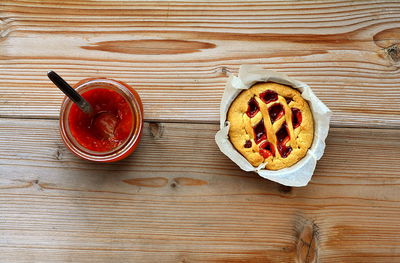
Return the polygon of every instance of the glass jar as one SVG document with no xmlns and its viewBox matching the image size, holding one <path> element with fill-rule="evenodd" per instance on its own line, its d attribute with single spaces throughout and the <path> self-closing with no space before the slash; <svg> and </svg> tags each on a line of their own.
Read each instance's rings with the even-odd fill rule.
<svg viewBox="0 0 400 263">
<path fill-rule="evenodd" d="M 93 91 L 88 94 L 96 94 L 100 89 L 107 89 L 105 93 L 115 94 L 119 98 L 123 97 L 124 100 L 119 99 L 124 103 L 119 105 L 125 105 L 123 110 L 124 112 L 128 112 L 128 116 L 132 116 L 131 124 L 128 130 L 125 126 L 126 138 L 118 142 L 113 148 L 105 150 L 88 149 L 92 147 L 84 146 L 97 142 L 97 138 L 89 136 L 80 136 L 79 130 L 75 129 L 74 124 L 82 122 L 73 122 L 72 119 L 77 117 L 72 112 L 77 112 L 76 106 L 67 96 L 63 100 L 60 113 L 60 130 L 61 136 L 66 146 L 76 155 L 87 160 L 98 162 L 114 162 L 125 158 L 135 150 L 140 140 L 142 133 L 144 119 L 143 114 L 143 108 L 141 100 L 137 92 L 128 85 L 122 82 L 110 79 L 102 78 L 90 78 L 79 81 L 73 88 L 84 97 L 86 92 Z M 93 116 L 89 115 L 91 126 L 97 115 L 95 110 Z M 91 105 L 93 109 L 99 108 L 102 105 Z M 83 116 L 83 112 L 79 112 L 79 116 Z M 116 120 L 122 121 L 117 115 Z M 83 127 L 90 132 L 89 127 Z M 107 143 L 100 140 L 98 142 Z M 89 98 L 85 98 L 90 102 Z M 127 109 L 126 105 L 130 105 Z M 85 138 L 86 142 L 81 138 Z M 95 91 L 93 89 L 99 89 Z"/>
</svg>

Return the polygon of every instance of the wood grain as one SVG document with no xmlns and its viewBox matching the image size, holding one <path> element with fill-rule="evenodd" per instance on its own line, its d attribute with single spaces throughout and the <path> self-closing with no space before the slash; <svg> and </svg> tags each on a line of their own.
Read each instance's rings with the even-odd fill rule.
<svg viewBox="0 0 400 263">
<path fill-rule="evenodd" d="M 301 263 L 324 262 L 400 262 L 400 23 L 400 5 L 398 1 L 218 1 L 72 1 L 0 0 L 0 262 L 214 262 L 292 262 Z M 256 64 L 285 73 L 310 85 L 318 96 L 334 111 L 333 125 L 327 143 L 327 150 L 308 186 L 301 188 L 285 187 L 242 171 L 219 151 L 213 138 L 217 128 L 219 103 L 226 80 L 243 64 Z M 72 84 L 83 78 L 103 76 L 124 81 L 135 87 L 143 98 L 147 121 L 142 142 L 132 156 L 116 164 L 97 164 L 81 160 L 71 154 L 60 141 L 57 118 L 62 95 L 45 77 L 49 69 L 56 70 Z"/>
<path fill-rule="evenodd" d="M 260 64 L 267 68 L 283 72 L 309 84 L 320 98 L 334 111 L 333 122 L 334 126 L 381 127 L 400 127 L 400 45 L 400 4 L 396 1 L 248 1 L 244 2 L 215 1 L 121 1 L 15 1 L 3 0 L 0 4 L 0 117 L 18 117 L 53 118 L 57 117 L 62 95 L 46 78 L 46 72 L 50 69 L 56 70 L 72 83 L 87 77 L 106 76 L 124 81 L 136 87 L 143 99 L 147 120 L 206 122 L 217 123 L 219 103 L 228 74 L 237 73 L 240 64 Z"/>
<path fill-rule="evenodd" d="M 400 130 L 383 129 L 333 128 L 328 138 L 326 153 L 318 165 L 312 180 L 307 187 L 299 188 L 284 187 L 260 178 L 256 174 L 243 172 L 219 151 L 212 138 L 219 126 L 210 124 L 146 123 L 143 139 L 135 153 L 122 162 L 111 164 L 95 164 L 78 159 L 65 149 L 58 134 L 58 122 L 54 120 L 24 120 L 0 119 L 0 239 L 0 252 L 4 262 L 235 262 L 332 262 L 400 262 Z"/>
</svg>

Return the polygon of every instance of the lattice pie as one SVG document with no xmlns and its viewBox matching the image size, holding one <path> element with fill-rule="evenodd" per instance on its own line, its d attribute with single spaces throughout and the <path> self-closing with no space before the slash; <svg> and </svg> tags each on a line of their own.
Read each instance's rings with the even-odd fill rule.
<svg viewBox="0 0 400 263">
<path fill-rule="evenodd" d="M 266 169 L 272 170 L 276 170 L 291 166 L 297 162 L 305 156 L 312 143 L 314 130 L 313 119 L 308 103 L 303 99 L 298 91 L 290 87 L 275 83 L 259 83 L 244 91 L 234 100 L 229 109 L 227 119 L 231 125 L 229 133 L 230 140 L 234 146 L 253 166 L 257 167 L 262 163 L 267 162 Z"/>
</svg>

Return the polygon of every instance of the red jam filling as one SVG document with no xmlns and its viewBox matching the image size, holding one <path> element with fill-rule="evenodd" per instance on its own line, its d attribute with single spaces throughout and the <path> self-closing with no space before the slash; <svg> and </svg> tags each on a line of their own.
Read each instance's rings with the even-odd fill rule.
<svg viewBox="0 0 400 263">
<path fill-rule="evenodd" d="M 266 139 L 267 139 L 266 132 L 263 119 L 255 126 L 254 128 L 253 126 L 255 137 L 255 139 L 254 139 L 256 143 L 257 144 L 262 141 Z"/>
<path fill-rule="evenodd" d="M 265 158 L 267 158 L 271 156 L 275 156 L 275 151 L 273 146 L 270 142 L 264 141 L 259 147 L 259 153 Z"/>
<path fill-rule="evenodd" d="M 294 100 L 291 98 L 289 98 L 285 97 L 286 103 L 288 104 L 292 101 Z"/>
<path fill-rule="evenodd" d="M 244 148 L 251 148 L 252 144 L 253 143 L 249 140 L 246 140 L 245 145 L 244 143 Z"/>
<path fill-rule="evenodd" d="M 246 113 L 250 118 L 254 117 L 259 111 L 259 106 L 257 102 L 254 97 L 250 99 L 248 103 L 248 109 Z"/>
<path fill-rule="evenodd" d="M 292 109 L 292 120 L 293 128 L 295 128 L 299 127 L 302 121 L 302 115 L 300 110 L 296 108 L 292 108 L 291 111 Z"/>
<path fill-rule="evenodd" d="M 277 147 L 280 154 L 283 158 L 285 158 L 289 155 L 292 150 L 293 149 L 289 146 L 286 146 L 286 144 L 290 139 L 289 133 L 288 130 L 286 123 L 284 123 L 281 128 L 280 128 L 276 134 L 277 140 L 278 140 Z"/>
<path fill-rule="evenodd" d="M 270 90 L 266 90 L 266 91 L 260 94 L 259 95 L 262 101 L 266 103 L 267 104 L 274 101 L 278 100 L 278 94 L 274 91 Z"/>
<path fill-rule="evenodd" d="M 134 120 L 131 108 L 127 100 L 117 92 L 109 89 L 101 88 L 96 88 L 83 93 L 82 96 L 92 105 L 94 112 L 90 115 L 83 112 L 74 104 L 71 107 L 68 120 L 72 135 L 80 145 L 89 150 L 100 152 L 106 152 L 114 149 L 126 141 L 127 138 L 129 137 L 134 126 Z"/>
<path fill-rule="evenodd" d="M 279 145 L 278 143 L 278 151 L 279 151 L 281 156 L 283 157 L 281 158 L 287 158 L 290 153 L 291 153 L 292 149 L 292 147 L 288 146 Z"/>
<path fill-rule="evenodd" d="M 275 104 L 269 108 L 269 113 L 272 124 L 273 123 L 277 120 L 284 116 L 285 112 L 283 107 L 282 104 L 278 103 L 276 104 Z"/>
</svg>

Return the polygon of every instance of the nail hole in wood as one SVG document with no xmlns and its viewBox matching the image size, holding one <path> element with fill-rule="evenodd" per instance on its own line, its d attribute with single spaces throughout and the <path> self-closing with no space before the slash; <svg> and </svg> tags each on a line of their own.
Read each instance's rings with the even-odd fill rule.
<svg viewBox="0 0 400 263">
<path fill-rule="evenodd" d="M 292 187 L 289 186 L 279 185 L 279 189 L 278 187 L 279 192 L 286 194 L 290 194 L 292 191 Z"/>
<path fill-rule="evenodd" d="M 158 139 L 162 137 L 164 129 L 164 127 L 161 123 L 153 122 L 149 124 L 150 134 L 151 134 L 153 138 Z"/>
<path fill-rule="evenodd" d="M 61 147 L 62 146 L 58 146 L 55 153 L 55 159 L 57 160 L 61 160 L 63 157 L 63 151 Z"/>
</svg>

